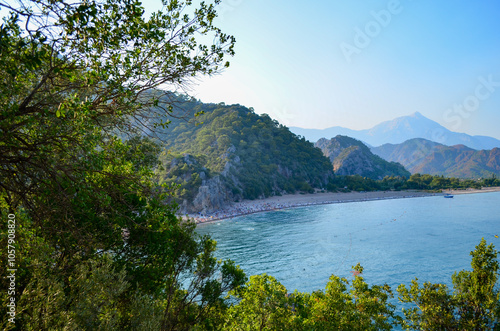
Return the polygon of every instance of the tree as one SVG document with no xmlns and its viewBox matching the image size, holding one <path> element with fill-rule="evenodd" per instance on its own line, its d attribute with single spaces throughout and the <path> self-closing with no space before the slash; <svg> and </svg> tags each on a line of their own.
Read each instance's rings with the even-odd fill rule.
<svg viewBox="0 0 500 331">
<path fill-rule="evenodd" d="M 483 238 L 475 250 L 471 252 L 472 260 L 471 265 L 472 271 L 462 270 L 452 276 L 453 287 L 454 291 L 450 292 L 446 285 L 425 282 L 421 288 L 416 278 L 408 290 L 403 284 L 398 287 L 400 302 L 416 304 L 416 308 L 403 308 L 406 319 L 404 325 L 407 329 L 424 330 L 494 330 L 500 329 L 500 292 L 496 286 L 499 275 L 499 264 L 497 258 L 498 254 L 491 243 L 489 246 Z"/>
<path fill-rule="evenodd" d="M 223 329 L 230 330 L 292 330 L 293 320 L 292 302 L 289 298 L 286 288 L 273 277 L 266 274 L 251 276 L 249 281 L 243 289 L 232 292 L 240 301 L 229 309 L 226 316 L 226 322 Z"/>
<path fill-rule="evenodd" d="M 89 313 L 88 317 L 77 318 L 70 314 L 76 301 L 91 303 L 110 308 L 110 321 L 121 328 L 132 328 L 133 320 L 126 312 L 137 306 L 132 297 L 145 297 L 148 307 L 164 307 L 160 321 L 164 330 L 199 323 L 216 309 L 223 309 L 222 294 L 244 282 L 244 273 L 229 262 L 218 261 L 212 256 L 216 245 L 207 238 L 196 238 L 194 225 L 175 216 L 175 206 L 165 204 L 165 196 L 154 184 L 152 168 L 159 148 L 144 135 L 155 136 L 154 118 L 159 115 L 172 115 L 172 100 L 176 100 L 175 90 L 184 88 L 197 76 L 216 74 L 228 65 L 224 57 L 233 54 L 234 38 L 214 27 L 215 5 L 202 3 L 197 9 L 191 9 L 191 1 L 165 1 L 163 10 L 146 19 L 140 2 L 133 0 L 74 1 L 22 0 L 15 6 L 0 0 L 0 6 L 10 11 L 0 28 L 0 108 L 0 200 L 3 217 L 7 213 L 18 214 L 17 241 L 23 248 L 18 255 L 19 276 L 17 280 L 16 299 L 26 305 L 18 317 L 18 328 L 44 330 L 52 326 L 84 328 L 83 322 L 106 328 L 112 324 L 99 324 L 100 313 Z M 123 285 L 117 297 L 96 296 L 95 301 L 89 300 L 99 288 L 113 282 L 99 274 L 103 253 L 112 257 L 112 271 Z M 95 284 L 95 288 L 83 291 L 88 281 L 72 282 L 79 272 Z M 38 310 L 45 320 L 35 323 L 26 314 L 41 307 L 49 310 Z M 7 246 L 6 224 L 2 223 L 0 241 Z M 4 317 L 6 294 L 2 292 L 0 311 Z M 40 282 L 40 277 L 50 276 L 53 285 Z M 5 284 L 6 270 L 2 269 L 2 289 Z M 39 305 L 44 296 L 52 300 Z M 199 42 L 213 39 L 213 45 Z M 156 127 L 169 124 L 155 121 Z"/>
<path fill-rule="evenodd" d="M 370 287 L 364 280 L 362 276 L 363 269 L 359 264 L 353 267 L 354 280 L 350 289 L 348 287 L 349 283 L 347 279 L 332 275 L 326 287 L 325 293 L 321 292 L 315 292 L 311 295 L 310 302 L 311 311 L 310 318 L 306 321 L 306 325 L 320 329 L 363 330 L 391 330 L 397 319 L 394 313 L 395 306 L 387 302 L 392 296 L 392 291 L 388 285 L 384 285 L 380 286 L 376 285 Z"/>
<path fill-rule="evenodd" d="M 245 287 L 232 292 L 239 301 L 228 310 L 224 329 L 233 330 L 390 330 L 400 319 L 394 315 L 395 306 L 387 302 L 392 295 L 389 286 L 369 286 L 363 279 L 361 275 L 363 269 L 359 264 L 353 268 L 354 279 L 351 287 L 348 280 L 332 275 L 324 291 L 316 291 L 310 294 L 296 291 L 288 294 L 286 288 L 272 277 L 265 274 L 251 277 Z"/>
<path fill-rule="evenodd" d="M 472 271 L 464 270 L 455 273 L 452 277 L 454 291 L 453 296 L 456 301 L 457 313 L 460 319 L 460 327 L 465 329 L 486 330 L 495 330 L 500 328 L 500 291 L 496 286 L 500 273 L 498 260 L 497 259 L 498 253 L 494 248 L 492 244 L 488 245 L 483 238 L 475 250 L 471 252 L 472 259 L 471 263 Z"/>
<path fill-rule="evenodd" d="M 224 61 L 225 56 L 234 54 L 234 38 L 223 33 L 212 24 L 216 14 L 214 5 L 203 4 L 190 15 L 184 12 L 191 6 L 191 1 L 165 1 L 164 12 L 156 12 L 147 20 L 143 18 L 144 10 L 138 0 L 111 0 L 76 2 L 36 0 L 20 1 L 18 8 L 1 1 L 0 6 L 10 9 L 10 15 L 0 29 L 0 73 L 3 78 L 0 94 L 0 105 L 2 109 L 0 116 L 0 184 L 13 208 L 21 203 L 27 208 L 36 209 L 30 197 L 37 194 L 43 181 L 49 178 L 53 182 L 60 173 L 71 180 L 73 174 L 81 171 L 82 156 L 96 149 L 106 149 L 116 133 L 129 134 L 139 131 L 152 133 L 148 123 L 157 115 L 171 114 L 173 95 L 158 88 L 178 89 L 183 88 L 199 75 L 219 73 L 228 63 Z M 209 45 L 199 42 L 197 36 L 213 37 L 214 43 Z"/>
</svg>

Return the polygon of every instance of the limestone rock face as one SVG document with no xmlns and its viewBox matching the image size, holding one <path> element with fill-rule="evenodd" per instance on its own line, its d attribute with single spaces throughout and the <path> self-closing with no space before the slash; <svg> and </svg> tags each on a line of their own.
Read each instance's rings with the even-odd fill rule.
<svg viewBox="0 0 500 331">
<path fill-rule="evenodd" d="M 194 212 L 200 212 L 203 214 L 210 213 L 214 211 L 219 210 L 230 204 L 231 199 L 230 195 L 221 179 L 221 176 L 216 176 L 208 180 L 204 181 L 199 188 L 198 193 L 195 197 L 193 201 L 192 205 L 189 211 Z"/>
</svg>

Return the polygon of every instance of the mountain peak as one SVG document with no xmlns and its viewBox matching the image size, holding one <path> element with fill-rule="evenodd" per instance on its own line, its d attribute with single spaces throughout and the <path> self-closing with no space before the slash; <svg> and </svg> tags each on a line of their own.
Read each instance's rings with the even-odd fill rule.
<svg viewBox="0 0 500 331">
<path fill-rule="evenodd" d="M 419 112 L 417 111 L 415 112 L 408 116 L 411 116 L 409 117 L 421 118 L 425 118 L 425 116 L 424 116 Z"/>
<path fill-rule="evenodd" d="M 417 111 L 409 115 L 398 117 L 392 120 L 385 121 L 369 129 L 361 130 L 352 130 L 340 127 L 334 127 L 322 130 L 315 130 L 311 129 L 307 130 L 298 128 L 290 128 L 293 133 L 304 135 L 309 141 L 316 141 L 323 137 L 329 139 L 339 134 L 349 136 L 368 144 L 372 146 L 379 146 L 386 143 L 399 144 L 407 140 L 415 138 L 421 138 L 425 139 L 449 146 L 462 144 L 470 148 L 479 150 L 484 149 L 488 150 L 496 147 L 500 147 L 500 140 L 491 137 L 481 136 L 472 136 L 462 133 L 452 132 L 437 122 L 428 118 Z"/>
</svg>

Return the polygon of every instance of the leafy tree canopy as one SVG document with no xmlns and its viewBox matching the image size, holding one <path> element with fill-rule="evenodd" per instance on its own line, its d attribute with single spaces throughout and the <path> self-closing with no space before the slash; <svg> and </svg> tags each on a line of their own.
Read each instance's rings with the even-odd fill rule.
<svg viewBox="0 0 500 331">
<path fill-rule="evenodd" d="M 18 270 L 15 299 L 19 306 L 16 326 L 21 329 L 100 329 L 139 328 L 138 319 L 130 314 L 138 305 L 149 311 L 143 325 L 160 325 L 164 329 L 172 329 L 200 323 L 218 307 L 224 307 L 223 293 L 244 281 L 244 274 L 236 265 L 214 259 L 215 243 L 208 238 L 196 238 L 193 224 L 176 219 L 174 206 L 164 204 L 165 196 L 158 192 L 152 170 L 157 161 L 158 146 L 148 138 L 135 136 L 142 133 L 155 134 L 150 121 L 157 116 L 173 115 L 169 91 L 183 88 L 200 75 L 212 75 L 227 67 L 227 56 L 233 55 L 234 39 L 213 25 L 216 5 L 202 3 L 194 9 L 191 1 L 165 1 L 162 10 L 146 18 L 141 2 L 133 0 L 71 1 L 21 0 L 14 4 L 0 0 L 0 6 L 10 12 L 0 27 L 0 201 L 3 220 L 10 214 L 17 215 L 16 244 L 19 248 L 15 263 Z M 0 242 L 7 248 L 7 223 L 2 221 Z M 7 294 L 2 292 L 0 313 L 6 317 Z M 6 269 L 1 270 L 1 287 L 6 288 Z M 115 293 L 99 292 L 105 287 L 115 289 Z M 12 328 L 13 324 L 4 324 L 2 328 Z"/>
</svg>

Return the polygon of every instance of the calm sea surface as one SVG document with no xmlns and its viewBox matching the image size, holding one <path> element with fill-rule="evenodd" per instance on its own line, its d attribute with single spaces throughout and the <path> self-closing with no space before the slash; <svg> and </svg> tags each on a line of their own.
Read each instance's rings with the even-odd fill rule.
<svg viewBox="0 0 500 331">
<path fill-rule="evenodd" d="M 233 260 L 243 268 L 248 275 L 266 273 L 275 277 L 291 292 L 295 289 L 308 292 L 324 288 L 331 274 L 352 279 L 351 267 L 359 262 L 365 269 L 363 275 L 369 284 L 388 284 L 395 290 L 398 284 L 408 284 L 417 276 L 421 282 L 427 281 L 451 284 L 451 276 L 455 270 L 470 269 L 470 253 L 483 237 L 500 251 L 500 240 L 493 235 L 500 235 L 500 192 L 459 195 L 447 200 L 441 196 L 431 197 L 361 202 L 314 206 L 255 214 L 198 226 L 197 233 L 211 235 L 218 243 L 218 257 Z"/>
</svg>

